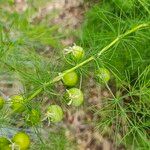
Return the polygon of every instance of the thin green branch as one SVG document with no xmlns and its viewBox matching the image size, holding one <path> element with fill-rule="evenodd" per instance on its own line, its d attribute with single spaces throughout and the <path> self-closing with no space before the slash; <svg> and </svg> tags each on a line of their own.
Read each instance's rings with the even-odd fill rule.
<svg viewBox="0 0 150 150">
<path fill-rule="evenodd" d="M 72 68 L 67 70 L 62 73 L 61 73 L 53 79 L 50 81 L 44 84 L 43 87 L 41 87 L 34 92 L 28 99 L 27 97 L 27 100 L 31 100 L 43 91 L 44 88 L 47 87 L 53 83 L 60 81 L 63 77 L 65 75 L 70 72 L 75 70 L 88 63 L 96 59 L 96 57 L 100 57 L 103 53 L 113 46 L 119 41 L 126 36 L 139 30 L 146 29 L 144 28 L 149 28 L 150 26 L 150 25 L 148 22 L 147 24 L 145 23 L 143 24 L 141 24 L 135 27 L 130 30 L 129 30 L 123 34 L 120 35 L 114 40 L 100 51 L 96 56 L 92 56 L 87 59 L 84 61 L 78 64 Z"/>
</svg>

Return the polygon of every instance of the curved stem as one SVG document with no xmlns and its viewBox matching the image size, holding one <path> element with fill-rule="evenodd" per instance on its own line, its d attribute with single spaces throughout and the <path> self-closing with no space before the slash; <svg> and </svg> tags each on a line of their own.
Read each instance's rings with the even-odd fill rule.
<svg viewBox="0 0 150 150">
<path fill-rule="evenodd" d="M 75 70 L 88 63 L 94 60 L 95 59 L 97 58 L 95 57 L 100 57 L 103 53 L 113 46 L 123 38 L 128 35 L 137 31 L 140 30 L 150 27 L 150 24 L 148 23 L 145 23 L 141 24 L 135 27 L 120 35 L 109 44 L 102 49 L 96 56 L 92 56 L 87 59 L 84 61 L 69 69 L 60 74 L 50 81 L 43 85 L 45 86 L 41 87 L 37 90 L 28 98 L 27 99 L 27 100 L 31 100 L 43 91 L 44 87 L 46 87 L 52 84 L 53 83 L 57 82 L 61 80 L 63 76 L 70 72 Z"/>
</svg>

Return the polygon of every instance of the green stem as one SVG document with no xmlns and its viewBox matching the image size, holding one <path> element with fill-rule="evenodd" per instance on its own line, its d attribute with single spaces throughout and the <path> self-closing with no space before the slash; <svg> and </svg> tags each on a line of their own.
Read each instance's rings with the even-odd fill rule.
<svg viewBox="0 0 150 150">
<path fill-rule="evenodd" d="M 94 56 L 92 56 L 90 57 L 84 61 L 78 64 L 72 68 L 65 71 L 64 72 L 57 76 L 53 79 L 45 84 L 43 85 L 45 86 L 41 87 L 32 94 L 27 100 L 31 100 L 43 91 L 45 87 L 46 87 L 52 84 L 53 83 L 57 82 L 61 80 L 63 76 L 70 72 L 75 70 L 84 65 L 97 58 Z M 119 41 L 126 36 L 139 30 L 146 28 L 150 26 L 150 24 L 148 24 L 144 23 L 144 24 L 139 25 L 135 27 L 130 30 L 129 30 L 123 34 L 120 35 L 114 40 L 100 51 L 96 56 L 100 57 L 98 56 L 100 56 L 106 51 L 113 46 Z"/>
<path fill-rule="evenodd" d="M 97 55 L 97 56 L 101 56 L 102 54 L 103 53 L 107 50 L 114 45 L 116 44 L 114 43 L 116 43 L 121 39 L 118 37 L 114 40 L 108 45 L 101 50 Z"/>
<path fill-rule="evenodd" d="M 35 97 L 40 93 L 43 91 L 43 87 L 41 87 L 35 91 L 31 96 L 27 98 L 27 101 L 29 101 L 33 99 Z"/>
<path fill-rule="evenodd" d="M 95 59 L 95 58 L 96 57 L 92 56 L 90 57 L 84 61 L 79 64 L 78 64 L 74 67 L 65 71 L 58 76 L 53 79 L 52 81 L 46 83 L 46 86 L 50 86 L 49 85 L 58 81 L 62 79 L 62 77 L 68 73 L 73 71 L 82 66 L 85 64 L 86 64 L 91 61 Z"/>
<path fill-rule="evenodd" d="M 74 67 L 65 71 L 59 75 L 54 78 L 54 79 L 49 82 L 45 83 L 43 87 L 41 87 L 34 92 L 27 100 L 27 101 L 31 100 L 37 95 L 42 92 L 44 88 L 52 84 L 53 83 L 57 82 L 62 79 L 63 76 L 72 71 L 73 71 L 82 66 L 85 64 L 86 64 L 91 61 L 95 59 L 94 55 L 93 57 L 92 55 L 91 57 L 87 59 L 79 64 L 78 64 Z"/>
</svg>

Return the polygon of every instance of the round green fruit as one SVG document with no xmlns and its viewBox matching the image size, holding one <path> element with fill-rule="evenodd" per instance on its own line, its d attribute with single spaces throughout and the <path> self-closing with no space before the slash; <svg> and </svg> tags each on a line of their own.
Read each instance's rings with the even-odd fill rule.
<svg viewBox="0 0 150 150">
<path fill-rule="evenodd" d="M 32 109 L 28 114 L 26 118 L 26 121 L 28 125 L 34 126 L 39 124 L 40 122 L 41 116 L 39 111 L 35 109 Z"/>
<path fill-rule="evenodd" d="M 5 103 L 5 101 L 1 96 L 0 98 L 0 109 L 2 109 Z"/>
<path fill-rule="evenodd" d="M 16 96 L 12 96 L 11 99 L 11 108 L 15 111 L 13 112 L 21 113 L 25 110 L 24 99 L 21 95 L 14 95 Z"/>
<path fill-rule="evenodd" d="M 84 57 L 84 51 L 82 47 L 74 45 L 72 48 L 72 54 L 74 57 L 74 58 L 78 60 Z"/>
<path fill-rule="evenodd" d="M 11 150 L 11 145 L 10 147 L 11 143 L 8 139 L 4 137 L 0 137 L 0 149 L 3 150 Z"/>
<path fill-rule="evenodd" d="M 76 72 L 74 71 L 67 73 L 62 79 L 64 84 L 67 86 L 71 87 L 76 85 L 78 81 L 78 76 Z"/>
<path fill-rule="evenodd" d="M 12 143 L 13 141 L 15 145 L 17 148 L 18 146 L 20 150 L 27 150 L 29 148 L 30 144 L 30 139 L 28 135 L 26 133 L 22 132 L 19 132 L 15 135 L 14 136 L 12 140 Z"/>
<path fill-rule="evenodd" d="M 2 150 L 12 150 L 11 145 L 6 145 L 8 146 L 4 146 Z"/>
<path fill-rule="evenodd" d="M 48 107 L 47 116 L 50 121 L 51 122 L 55 123 L 60 122 L 63 118 L 64 115 L 61 107 L 57 105 L 51 105 Z"/>
<path fill-rule="evenodd" d="M 69 96 L 67 96 L 69 100 L 68 106 L 69 105 L 76 106 L 77 107 L 81 105 L 84 101 L 84 97 L 82 91 L 80 89 L 76 88 L 72 88 L 68 90 L 67 91 L 67 95 Z"/>
<path fill-rule="evenodd" d="M 110 79 L 110 73 L 108 69 L 104 68 L 99 68 L 97 71 L 97 76 L 99 80 L 100 78 L 100 81 L 107 83 Z"/>
</svg>

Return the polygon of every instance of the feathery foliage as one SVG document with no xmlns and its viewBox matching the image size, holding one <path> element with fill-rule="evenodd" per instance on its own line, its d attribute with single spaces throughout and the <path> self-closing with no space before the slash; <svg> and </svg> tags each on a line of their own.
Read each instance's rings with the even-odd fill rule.
<svg viewBox="0 0 150 150">
<path fill-rule="evenodd" d="M 59 84 L 63 77 L 68 73 L 75 70 L 80 77 L 80 83 L 77 87 L 81 88 L 82 82 L 82 78 L 86 78 L 91 72 L 94 73 L 101 67 L 105 67 L 111 71 L 113 87 L 111 87 L 110 83 L 104 83 L 111 95 L 109 99 L 104 99 L 102 108 L 98 110 L 93 106 L 92 108 L 97 116 L 100 116 L 100 120 L 97 120 L 97 126 L 102 132 L 109 131 L 110 136 L 113 135 L 116 145 L 123 144 L 134 149 L 150 149 L 149 138 L 149 126 L 150 110 L 149 106 L 150 92 L 150 70 L 149 61 L 150 25 L 150 17 L 148 0 L 140 0 L 136 1 L 132 0 L 121 3 L 121 0 L 106 1 L 104 0 L 95 6 L 87 13 L 78 42 L 85 50 L 85 57 L 77 61 L 59 51 L 62 46 L 59 42 L 60 35 L 56 34 L 58 27 L 49 25 L 46 20 L 37 24 L 33 24 L 31 15 L 36 11 L 30 7 L 23 13 L 19 14 L 15 12 L 8 11 L 4 9 L 0 9 L 1 16 L 0 21 L 0 29 L 1 33 L 0 38 L 0 71 L 14 75 L 23 84 L 23 88 L 21 94 L 25 100 L 24 106 L 27 110 L 20 115 L 16 114 L 10 109 L 11 102 L 8 98 L 6 107 L 1 110 L 0 123 L 0 128 L 12 127 L 17 126 L 27 130 L 28 126 L 24 119 L 32 109 L 35 109 L 42 114 L 42 119 L 38 126 L 32 129 L 36 134 L 41 145 L 37 145 L 46 150 L 46 144 L 43 140 L 42 134 L 38 131 L 45 126 L 44 116 L 45 118 L 45 109 L 46 103 L 56 103 L 64 106 L 63 100 L 63 94 L 57 92 L 57 86 L 56 81 Z M 54 143 L 54 147 L 60 149 L 66 149 L 66 140 L 63 135 L 52 134 L 50 137 L 50 141 Z M 56 50 L 51 52 L 51 57 L 47 57 L 39 53 L 42 49 L 46 50 L 47 48 Z M 29 0 L 29 4 L 36 4 Z"/>
</svg>

